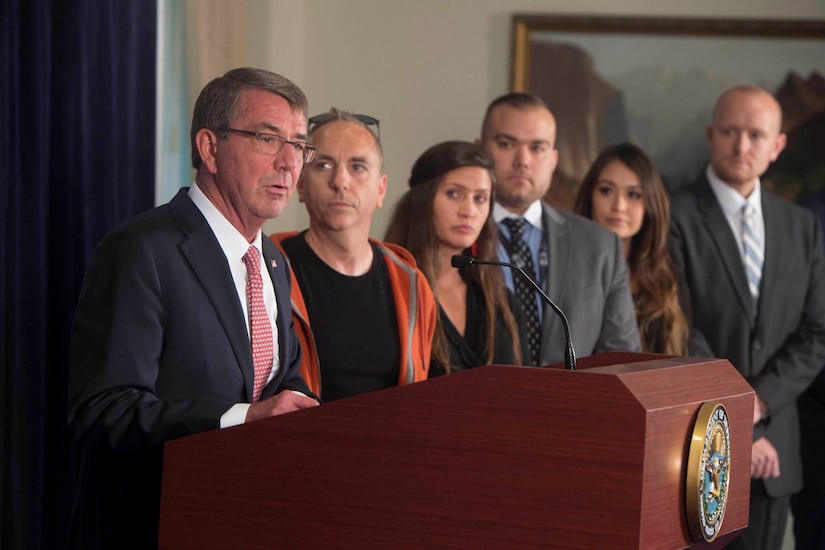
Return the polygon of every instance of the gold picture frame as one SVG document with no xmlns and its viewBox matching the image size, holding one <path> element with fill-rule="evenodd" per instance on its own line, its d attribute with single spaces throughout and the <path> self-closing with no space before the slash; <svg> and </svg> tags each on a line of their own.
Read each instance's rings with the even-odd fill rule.
<svg viewBox="0 0 825 550">
<path fill-rule="evenodd" d="M 707 162 L 704 132 L 715 98 L 730 85 L 749 83 L 760 85 L 777 95 L 785 113 L 785 130 L 789 132 L 789 147 L 770 170 L 772 186 L 791 199 L 803 198 L 825 186 L 825 164 L 799 167 L 810 152 L 792 150 L 824 137 L 818 130 L 804 127 L 816 115 L 819 128 L 825 126 L 825 20 L 777 20 L 620 17 L 533 14 L 514 14 L 512 20 L 511 91 L 535 93 L 544 99 L 557 117 L 559 164 L 547 199 L 553 206 L 571 208 L 580 180 L 601 149 L 618 141 L 633 141 L 650 153 L 669 189 L 675 189 L 697 177 Z M 822 111 L 806 111 L 811 94 L 821 103 Z M 662 78 L 658 83 L 653 79 L 657 70 Z M 656 96 L 655 89 L 661 84 L 663 92 Z M 783 74 L 768 73 L 781 67 Z M 615 75 L 600 74 L 615 69 Z M 801 131 L 799 140 L 791 136 Z"/>
</svg>

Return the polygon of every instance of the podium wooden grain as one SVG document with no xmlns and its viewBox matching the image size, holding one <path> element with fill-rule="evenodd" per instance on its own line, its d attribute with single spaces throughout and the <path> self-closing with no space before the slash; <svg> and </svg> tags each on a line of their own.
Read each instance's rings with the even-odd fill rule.
<svg viewBox="0 0 825 550">
<path fill-rule="evenodd" d="M 579 360 L 579 369 L 488 366 L 404 387 L 393 388 L 225 430 L 212 431 L 166 443 L 159 545 L 163 549 L 207 548 L 683 548 L 693 545 L 687 526 L 685 484 L 689 443 L 699 406 L 708 401 L 724 403 L 730 419 L 732 460 L 728 506 L 721 533 L 714 543 L 696 546 L 721 547 L 747 525 L 754 392 L 727 360 L 609 353 Z"/>
</svg>

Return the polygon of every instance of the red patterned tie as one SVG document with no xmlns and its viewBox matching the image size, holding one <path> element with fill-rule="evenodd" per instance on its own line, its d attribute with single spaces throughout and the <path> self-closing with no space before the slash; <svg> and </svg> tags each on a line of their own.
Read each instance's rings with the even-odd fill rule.
<svg viewBox="0 0 825 550">
<path fill-rule="evenodd" d="M 271 323 L 263 299 L 263 283 L 260 270 L 259 254 L 255 246 L 250 246 L 243 259 L 247 269 L 247 300 L 254 370 L 254 378 L 253 401 L 258 401 L 270 373 L 274 358 L 273 337 Z"/>
</svg>

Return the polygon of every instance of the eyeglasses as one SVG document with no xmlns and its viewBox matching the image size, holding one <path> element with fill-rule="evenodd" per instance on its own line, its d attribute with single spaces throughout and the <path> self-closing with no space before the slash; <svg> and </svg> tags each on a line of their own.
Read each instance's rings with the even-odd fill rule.
<svg viewBox="0 0 825 550">
<path fill-rule="evenodd" d="M 375 133 L 378 140 L 380 143 L 380 123 L 379 119 L 368 115 L 360 114 L 353 114 L 352 116 L 368 127 L 373 125 L 375 128 Z M 329 113 L 323 113 L 309 118 L 308 123 L 311 127 L 325 120 Z"/>
<path fill-rule="evenodd" d="M 317 150 L 315 146 L 303 141 L 290 141 L 280 135 L 265 133 L 261 133 L 231 128 L 217 128 L 215 132 L 233 132 L 255 138 L 254 143 L 254 149 L 258 152 L 269 155 L 276 155 L 281 152 L 286 144 L 291 145 L 296 155 L 301 155 L 304 164 L 312 161 Z"/>
</svg>

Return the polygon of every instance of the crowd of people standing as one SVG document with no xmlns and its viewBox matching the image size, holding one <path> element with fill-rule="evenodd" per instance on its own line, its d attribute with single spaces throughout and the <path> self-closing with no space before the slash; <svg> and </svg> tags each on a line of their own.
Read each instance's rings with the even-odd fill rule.
<svg viewBox="0 0 825 550">
<path fill-rule="evenodd" d="M 208 83 L 194 108 L 191 135 L 195 180 L 169 203 L 117 226 L 99 245 L 83 287 L 73 327 L 69 423 L 85 452 L 72 525 L 73 548 L 148 547 L 156 545 L 163 442 L 177 437 L 248 422 L 394 386 L 409 384 L 490 364 L 545 366 L 564 361 L 565 326 L 527 281 L 506 269 L 454 269 L 450 259 L 456 255 L 516 264 L 565 312 L 579 356 L 614 350 L 727 358 L 755 390 L 749 526 L 731 547 L 778 548 L 792 506 L 800 548 L 822 548 L 823 498 L 811 483 L 819 473 L 815 448 L 800 450 L 823 421 L 821 372 L 825 359 L 825 251 L 820 223 L 813 213 L 770 194 L 759 179 L 785 146 L 779 103 L 766 91 L 749 85 L 731 88 L 718 99 L 706 132 L 711 161 L 698 181 L 670 197 L 647 153 L 627 142 L 605 147 L 583 179 L 573 213 L 543 202 L 558 162 L 555 116 L 540 98 L 521 92 L 493 99 L 483 117 L 477 140 L 438 142 L 418 156 L 383 241 L 369 237 L 373 213 L 383 206 L 388 184 L 377 118 L 334 109 L 308 120 L 308 100 L 293 82 L 265 70 L 240 68 Z M 308 229 L 263 236 L 262 223 L 279 215 L 295 191 L 309 214 Z"/>
</svg>

